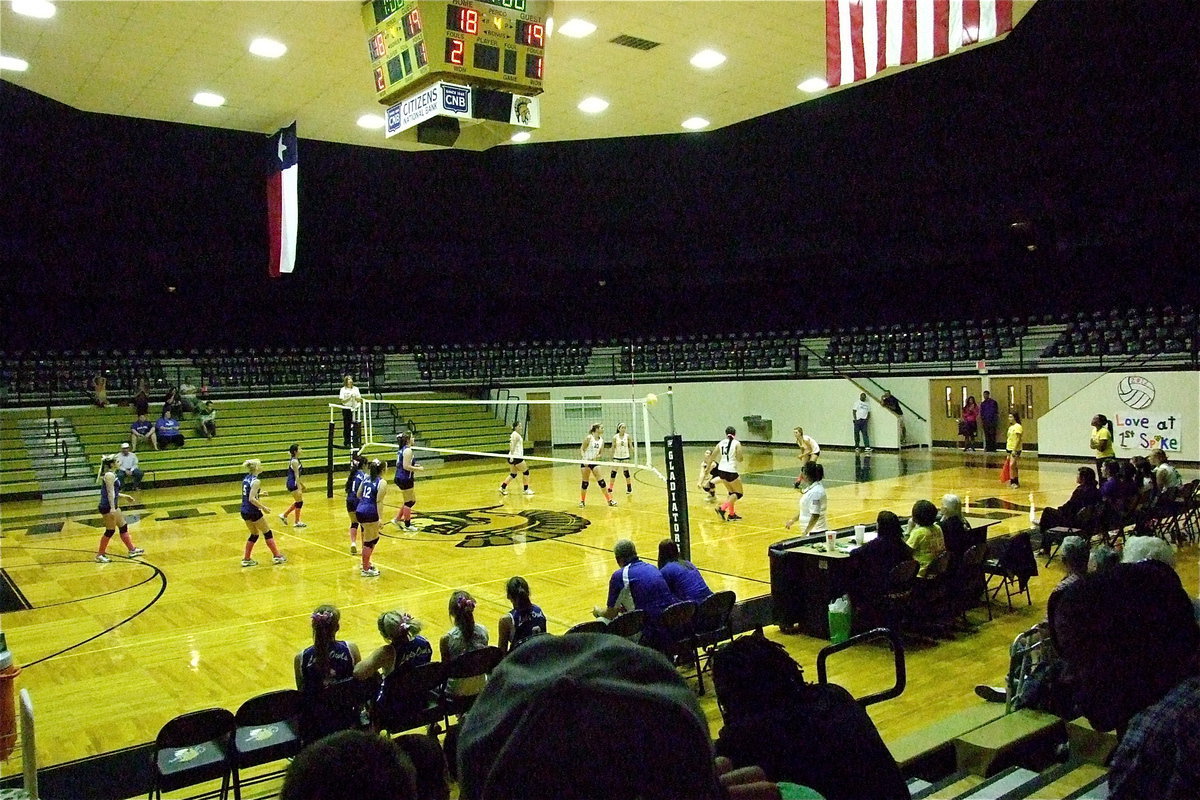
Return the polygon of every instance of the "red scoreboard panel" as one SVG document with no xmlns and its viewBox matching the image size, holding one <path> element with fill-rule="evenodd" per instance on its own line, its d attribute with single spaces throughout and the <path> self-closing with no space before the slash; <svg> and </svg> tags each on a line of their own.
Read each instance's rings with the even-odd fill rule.
<svg viewBox="0 0 1200 800">
<path fill-rule="evenodd" d="M 377 99 L 387 106 L 439 80 L 498 89 L 521 95 L 537 95 L 543 91 L 546 20 L 551 8 L 551 0 L 449 0 L 443 3 L 426 0 L 369 0 L 361 6 Z"/>
</svg>

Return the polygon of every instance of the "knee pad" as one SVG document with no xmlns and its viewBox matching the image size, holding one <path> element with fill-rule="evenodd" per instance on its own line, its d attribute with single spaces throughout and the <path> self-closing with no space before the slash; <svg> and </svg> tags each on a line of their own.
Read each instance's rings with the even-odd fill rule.
<svg viewBox="0 0 1200 800">
<path fill-rule="evenodd" d="M 270 529 L 263 534 L 263 538 L 268 541 L 273 539 L 273 533 Z"/>
<path fill-rule="evenodd" d="M 526 477 L 530 476 L 529 475 L 529 470 L 527 469 L 525 470 L 524 470 L 522 474 Z M 515 473 L 514 476 L 515 478 Z"/>
<path fill-rule="evenodd" d="M 296 509 L 300 509 L 304 506 L 304 501 L 301 500 L 293 502 Z"/>
<path fill-rule="evenodd" d="M 617 475 L 617 471 L 615 469 L 610 472 L 610 480 L 615 480 L 615 479 Z"/>
<path fill-rule="evenodd" d="M 510 472 L 509 475 L 509 479 L 515 479 L 517 474 L 516 472 Z"/>
<path fill-rule="evenodd" d="M 623 475 L 627 480 L 631 478 L 630 472 L 628 469 L 624 469 L 626 470 L 623 470 Z"/>
<path fill-rule="evenodd" d="M 247 541 L 251 543 L 251 544 L 256 543 L 259 538 L 259 534 L 254 533 L 249 536 Z"/>
<path fill-rule="evenodd" d="M 105 530 L 103 536 L 107 539 L 111 539 L 115 534 L 116 530 Z"/>
<path fill-rule="evenodd" d="M 379 537 L 376 538 L 369 541 L 363 543 L 363 548 L 374 548 L 377 544 L 379 540 Z"/>
<path fill-rule="evenodd" d="M 598 485 L 601 489 L 605 489 L 606 488 L 606 484 L 605 480 L 601 478 L 601 479 L 598 480 Z"/>
<path fill-rule="evenodd" d="M 582 490 L 586 491 L 589 485 L 589 482 L 585 480 L 581 482 L 581 490 Z"/>
<path fill-rule="evenodd" d="M 356 530 L 359 528 L 359 523 L 356 521 L 350 524 L 350 528 Z"/>
<path fill-rule="evenodd" d="M 744 494 L 739 492 L 734 492 L 733 495 L 739 500 L 743 498 Z"/>
<path fill-rule="evenodd" d="M 411 508 L 415 506 L 415 500 L 404 501 L 404 506 L 411 509 Z"/>
</svg>

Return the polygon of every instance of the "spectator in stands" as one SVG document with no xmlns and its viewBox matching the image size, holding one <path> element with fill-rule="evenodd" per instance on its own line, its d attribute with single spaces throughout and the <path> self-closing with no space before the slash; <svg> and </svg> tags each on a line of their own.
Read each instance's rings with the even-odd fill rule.
<svg viewBox="0 0 1200 800">
<path fill-rule="evenodd" d="M 136 451 L 137 444 L 141 441 L 147 441 L 151 443 L 156 451 L 159 449 L 157 437 L 157 430 L 154 424 L 149 421 L 144 413 L 141 413 L 131 426 L 130 432 L 131 446 L 132 451 Z"/>
<path fill-rule="evenodd" d="M 1009 486 L 1013 488 L 1019 488 L 1019 463 L 1023 448 L 1023 428 L 1020 413 L 1014 410 L 1008 414 L 1010 423 L 1006 435 L 1006 451 L 1010 474 Z"/>
<path fill-rule="evenodd" d="M 1153 471 L 1157 492 L 1170 488 L 1177 488 L 1183 485 L 1182 476 L 1172 463 L 1170 464 L 1165 451 L 1161 449 L 1154 449 L 1148 457 L 1149 464 L 1153 467 Z"/>
<path fill-rule="evenodd" d="M 986 452 L 994 452 L 998 449 L 996 437 L 999 421 L 999 405 L 991 396 L 989 391 L 983 391 L 983 402 L 980 404 L 979 417 L 984 434 Z"/>
<path fill-rule="evenodd" d="M 341 731 L 321 739 L 305 748 L 288 766 L 279 800 L 324 800 L 352 797 L 356 800 L 417 800 L 414 766 L 409 759 L 391 739 L 361 731 Z"/>
<path fill-rule="evenodd" d="M 813 789 L 828 800 L 907 798 L 909 793 L 899 769 L 867 713 L 844 688 L 833 684 L 807 684 L 801 669 L 780 644 L 758 636 L 746 636 L 721 647 L 712 658 L 712 676 L 725 724 L 716 743 L 716 754 L 729 757 L 735 767 L 760 765 L 768 780 L 793 783 Z"/>
<path fill-rule="evenodd" d="M 691 601 L 699 604 L 713 594 L 700 571 L 694 564 L 682 558 L 677 543 L 670 539 L 665 539 L 660 542 L 658 549 L 658 567 L 673 595 L 680 601 Z"/>
<path fill-rule="evenodd" d="M 1096 730 L 1120 730 L 1120 741 L 1112 756 L 1108 778 L 1108 797 L 1112 800 L 1178 800 L 1195 797 L 1200 781 L 1200 630 L 1195 619 L 1192 603 L 1177 574 L 1165 565 L 1153 561 L 1118 565 L 1103 573 L 1093 574 L 1064 590 L 1053 611 L 1054 648 L 1068 661 L 1082 711 Z"/>
<path fill-rule="evenodd" d="M 138 457 L 132 451 L 130 443 L 126 442 L 120 445 L 120 451 L 117 455 L 117 475 L 130 491 L 140 490 L 143 473 L 140 469 Z"/>
<path fill-rule="evenodd" d="M 532 603 L 530 589 L 527 581 L 522 576 L 514 576 L 506 583 L 506 595 L 512 606 L 511 610 L 499 619 L 498 630 L 498 646 L 503 655 L 534 637 L 547 633 L 547 620 L 540 607 Z"/>
<path fill-rule="evenodd" d="M 173 417 L 177 419 L 181 418 L 183 411 L 183 404 L 177 387 L 170 387 L 164 397 L 163 409 L 164 415 L 169 411 Z"/>
<path fill-rule="evenodd" d="M 942 504 L 936 521 L 942 531 L 944 546 L 951 553 L 950 570 L 955 569 L 965 552 L 971 547 L 984 544 L 986 540 L 985 530 L 976 531 L 966 520 L 960 498 L 953 494 L 945 494 L 942 499 Z"/>
<path fill-rule="evenodd" d="M 346 375 L 343 380 L 343 385 L 339 392 L 339 404 L 345 407 L 342 409 L 343 425 L 343 446 L 348 447 L 357 446 L 354 418 L 361 406 L 362 400 L 360 391 L 354 384 L 352 376 Z"/>
<path fill-rule="evenodd" d="M 1104 414 L 1097 414 L 1091 419 L 1092 432 L 1090 440 L 1090 448 L 1095 452 L 1095 466 L 1097 475 L 1103 474 L 1104 464 L 1109 461 L 1117 459 L 1113 447 L 1112 424 Z"/>
<path fill-rule="evenodd" d="M 663 655 L 619 637 L 597 634 L 537 637 L 504 659 L 466 717 L 458 743 L 460 797 L 464 800 L 569 800 L 587 798 L 625 798 L 711 800 L 740 797 L 740 787 L 723 790 L 718 784 L 707 721 L 694 695 Z M 775 786 L 762 786 L 760 797 L 780 796 Z M 569 731 L 558 728 L 569 719 Z"/>
<path fill-rule="evenodd" d="M 352 677 L 361 658 L 359 649 L 355 643 L 336 639 L 340 626 L 340 612 L 335 606 L 325 604 L 317 607 L 310 617 L 314 643 L 297 654 L 294 660 L 294 669 L 297 688 L 302 692 L 313 693 L 333 683 Z"/>
<path fill-rule="evenodd" d="M 964 452 L 976 450 L 976 440 L 980 410 L 974 396 L 969 396 L 963 406 L 959 421 L 958 432 L 963 441 L 962 448 Z"/>
<path fill-rule="evenodd" d="M 905 543 L 913 550 L 913 557 L 919 564 L 918 577 L 925 577 L 930 564 L 946 549 L 942 530 L 936 523 L 938 508 L 929 500 L 918 500 L 913 506 Z"/>
<path fill-rule="evenodd" d="M 107 394 L 107 379 L 102 373 L 94 376 L 92 382 L 94 404 L 102 409 L 108 405 Z"/>
<path fill-rule="evenodd" d="M 643 632 L 643 642 L 654 647 L 663 637 L 658 624 L 662 611 L 677 601 L 661 573 L 655 566 L 640 560 L 633 542 L 628 539 L 621 539 L 615 543 L 613 552 L 618 568 L 610 578 L 606 607 L 602 608 L 598 606 L 593 609 L 594 616 L 611 620 L 621 613 L 635 609 L 645 611 L 645 622 Z"/>
<path fill-rule="evenodd" d="M 828 512 L 827 493 L 823 485 L 824 467 L 813 460 L 804 464 L 802 472 L 802 485 L 806 486 L 800 498 L 796 515 L 785 522 L 785 528 L 789 529 L 799 520 L 802 536 L 828 531 Z"/>
<path fill-rule="evenodd" d="M 386 720 L 390 715 L 401 713 L 423 699 L 400 697 L 394 690 L 393 678 L 405 675 L 418 666 L 430 663 L 432 659 L 432 647 L 429 641 L 421 635 L 422 623 L 404 611 L 393 610 L 384 613 L 377 619 L 377 627 L 385 643 L 374 651 L 354 667 L 354 677 L 366 681 L 382 676 L 383 682 L 375 703 L 375 720 Z"/>
<path fill-rule="evenodd" d="M 137 393 L 133 396 L 131 403 L 136 416 L 147 416 L 149 412 L 149 397 L 143 380 L 139 380 L 139 385 Z"/>
<path fill-rule="evenodd" d="M 465 590 L 456 590 L 450 597 L 448 608 L 453 627 L 440 639 L 440 653 L 442 662 L 450 662 L 459 656 L 488 646 L 488 632 L 486 628 L 475 621 L 474 612 L 476 605 L 475 599 Z M 448 690 L 452 695 L 465 696 L 477 694 L 481 691 L 486 681 L 486 676 L 482 675 L 468 678 L 454 679 L 448 682 Z"/>
<path fill-rule="evenodd" d="M 1096 505 L 1102 500 L 1095 473 L 1091 467 L 1080 467 L 1077 472 L 1077 484 L 1069 499 L 1059 507 L 1046 507 L 1041 514 L 1038 525 L 1041 535 L 1041 552 L 1048 555 L 1055 540 L 1055 536 L 1050 530 L 1057 527 L 1073 527 L 1078 513 L 1085 508 Z"/>
<path fill-rule="evenodd" d="M 217 435 L 216 417 L 217 413 L 213 406 L 213 401 L 205 401 L 199 412 L 197 419 L 197 428 L 200 435 L 207 439 L 213 438 Z"/>
<path fill-rule="evenodd" d="M 876 526 L 876 537 L 851 552 L 849 573 L 855 577 L 851 587 L 851 598 L 855 605 L 868 605 L 887 590 L 889 574 L 899 563 L 913 559 L 912 549 L 905 543 L 901 522 L 893 512 L 885 510 L 878 512 Z"/>
<path fill-rule="evenodd" d="M 181 406 L 181 412 L 194 412 L 199 410 L 200 406 L 196 387 L 190 381 L 190 379 L 185 377 L 179 386 L 178 390 Z"/>
<path fill-rule="evenodd" d="M 861 392 L 858 399 L 852 406 L 852 416 L 854 435 L 855 452 L 860 451 L 860 437 L 862 446 L 868 452 L 872 451 L 870 444 L 869 428 L 870 406 L 865 392 Z"/>
<path fill-rule="evenodd" d="M 904 445 L 906 440 L 906 428 L 902 408 L 899 401 L 889 390 L 885 390 L 882 395 L 880 402 L 882 406 L 894 414 L 896 419 L 899 435 L 899 444 L 901 448 Z"/>
<path fill-rule="evenodd" d="M 172 446 L 182 447 L 185 442 L 178 420 L 173 418 L 171 410 L 164 410 L 163 415 L 154 424 L 157 441 L 162 447 Z"/>
</svg>

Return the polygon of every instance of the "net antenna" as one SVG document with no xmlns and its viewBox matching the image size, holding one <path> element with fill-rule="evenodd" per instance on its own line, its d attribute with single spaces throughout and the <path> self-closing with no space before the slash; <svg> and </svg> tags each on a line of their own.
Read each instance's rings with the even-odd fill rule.
<svg viewBox="0 0 1200 800">
<path fill-rule="evenodd" d="M 648 470 L 664 481 L 664 476 L 654 461 L 652 426 L 654 418 L 649 409 L 659 399 L 653 393 L 642 397 L 626 399 L 578 398 L 533 400 L 517 397 L 490 399 L 363 399 L 361 411 L 363 443 L 360 452 L 376 450 L 395 451 L 395 435 L 406 430 L 414 433 L 419 442 L 421 436 L 416 424 L 405 416 L 408 411 L 417 416 L 417 406 L 471 406 L 488 409 L 498 425 L 511 424 L 513 406 L 551 406 L 551 440 L 556 445 L 578 447 L 594 423 L 604 425 L 605 460 L 594 462 L 600 467 Z M 414 450 L 446 455 L 488 457 L 507 457 L 508 450 L 506 441 L 503 447 L 489 451 L 433 447 L 413 445 Z M 611 444 L 619 423 L 624 423 L 631 437 L 629 461 L 613 461 Z M 579 457 L 573 454 L 566 458 L 525 454 L 526 462 L 579 464 Z"/>
</svg>

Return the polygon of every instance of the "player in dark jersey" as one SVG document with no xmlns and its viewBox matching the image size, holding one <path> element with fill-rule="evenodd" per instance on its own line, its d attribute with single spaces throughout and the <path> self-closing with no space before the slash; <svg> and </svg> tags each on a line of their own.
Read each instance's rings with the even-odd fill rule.
<svg viewBox="0 0 1200 800">
<path fill-rule="evenodd" d="M 414 453 L 411 446 L 412 436 L 407 431 L 397 435 L 397 459 L 395 475 L 395 483 L 401 491 L 403 498 L 403 502 L 392 522 L 407 531 L 418 531 L 418 527 L 412 523 L 412 510 L 416 501 L 414 485 L 415 481 L 415 471 L 424 468 L 415 462 Z"/>
<path fill-rule="evenodd" d="M 112 537 L 119 530 L 121 539 L 128 549 L 130 558 L 144 554 L 144 549 L 136 548 L 128 531 L 128 525 L 119 504 L 121 498 L 132 500 L 134 498 L 120 492 L 121 482 L 115 471 L 117 460 L 115 454 L 103 457 L 99 475 L 100 491 L 98 510 L 104 522 L 105 530 L 100 541 L 95 561 L 99 563 L 108 563 L 112 560 L 105 554 Z"/>
<path fill-rule="evenodd" d="M 251 558 L 254 546 L 261 535 L 273 556 L 273 563 L 278 565 L 286 562 L 286 558 L 280 552 L 266 517 L 271 511 L 259 500 L 261 493 L 261 483 L 258 476 L 262 471 L 262 462 L 258 459 L 249 459 L 242 464 L 247 472 L 242 481 L 241 517 L 245 522 L 250 533 L 245 546 L 243 559 L 241 563 L 243 567 L 257 566 L 257 562 Z"/>
<path fill-rule="evenodd" d="M 371 557 L 380 537 L 379 509 L 387 490 L 387 481 L 381 477 L 385 463 L 378 459 L 374 459 L 369 463 L 367 476 L 360 481 L 358 491 L 358 502 L 356 508 L 356 515 L 362 531 L 362 564 L 361 573 L 362 577 L 375 577 L 380 574 L 378 569 L 372 564 Z"/>
<path fill-rule="evenodd" d="M 547 620 L 541 609 L 531 602 L 529 584 L 522 576 L 514 576 L 506 583 L 506 593 L 513 609 L 499 619 L 498 632 L 498 645 L 503 655 L 529 639 L 547 632 Z"/>
<path fill-rule="evenodd" d="M 293 443 L 289 449 L 290 459 L 287 473 L 286 484 L 288 491 L 292 493 L 293 502 L 285 512 L 278 516 L 286 526 L 288 522 L 288 515 L 294 511 L 294 522 L 296 528 L 303 528 L 307 525 L 301 521 L 301 514 L 304 503 L 303 499 L 305 487 L 301 479 L 302 463 L 300 459 L 301 447 L 298 443 Z"/>
<path fill-rule="evenodd" d="M 349 534 L 350 543 L 349 550 L 351 555 L 357 554 L 357 542 L 359 523 L 356 512 L 358 501 L 358 487 L 365 478 L 364 467 L 367 461 L 357 451 L 353 451 L 350 462 L 350 467 L 345 486 L 346 496 L 346 510 L 350 519 Z"/>
</svg>

